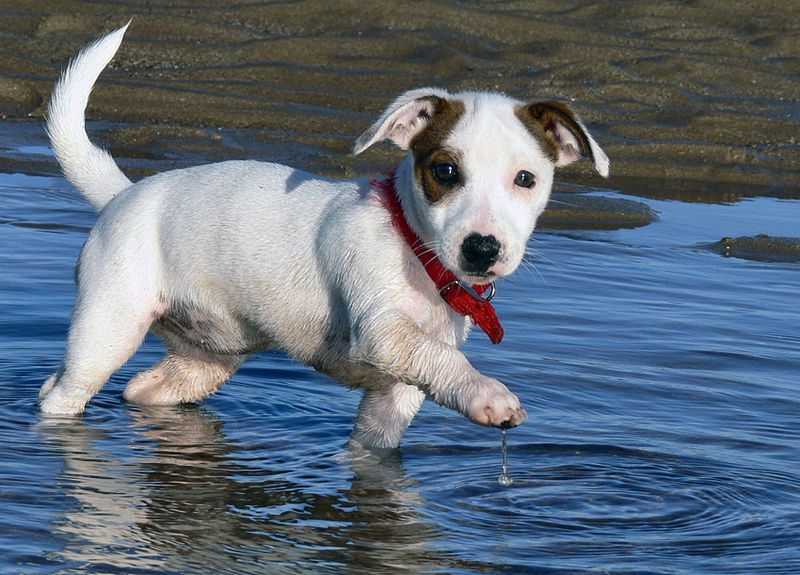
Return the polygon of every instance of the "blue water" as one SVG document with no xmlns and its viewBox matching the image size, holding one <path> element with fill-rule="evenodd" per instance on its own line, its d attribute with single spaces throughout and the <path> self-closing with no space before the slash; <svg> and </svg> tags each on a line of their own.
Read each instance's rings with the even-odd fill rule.
<svg viewBox="0 0 800 575">
<path fill-rule="evenodd" d="M 0 189 L 0 573 L 638 573 L 800 574 L 800 329 L 800 264 L 727 259 L 698 245 L 724 237 L 755 234 L 800 235 L 800 201 L 755 198 L 724 206 L 647 200 L 661 218 L 640 230 L 537 232 L 531 243 L 534 267 L 501 284 L 496 302 L 508 335 L 497 347 L 476 331 L 465 351 L 479 369 L 508 383 L 527 407 L 531 419 L 509 433 L 511 488 L 496 484 L 501 467 L 500 431 L 480 428 L 436 404 L 427 404 L 409 430 L 400 450 L 389 459 L 354 458 L 345 448 L 359 396 L 277 353 L 254 356 L 219 394 L 199 405 L 172 409 L 135 409 L 120 400 L 126 380 L 161 357 L 160 342 L 151 338 L 93 401 L 82 421 L 53 423 L 40 422 L 36 407 L 38 388 L 61 361 L 74 293 L 72 276 L 76 257 L 95 216 L 89 206 L 59 177 L 1 174 Z M 38 146 L 14 153 L 42 154 Z"/>
</svg>

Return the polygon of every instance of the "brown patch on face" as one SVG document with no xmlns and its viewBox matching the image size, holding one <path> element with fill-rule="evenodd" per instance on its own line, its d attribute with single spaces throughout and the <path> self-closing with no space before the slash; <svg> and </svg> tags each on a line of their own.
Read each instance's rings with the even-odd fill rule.
<svg viewBox="0 0 800 575">
<path fill-rule="evenodd" d="M 434 177 L 432 167 L 436 165 L 446 163 L 454 165 L 463 178 L 460 159 L 457 155 L 443 147 L 444 142 L 452 132 L 455 126 L 465 112 L 464 102 L 457 100 L 451 100 L 435 97 L 428 97 L 433 106 L 431 118 L 423 130 L 412 139 L 410 147 L 414 155 L 416 180 L 422 188 L 428 201 L 434 203 L 438 201 L 457 186 L 443 184 Z"/>
<path fill-rule="evenodd" d="M 563 146 L 555 125 L 560 124 L 570 132 L 577 139 L 581 156 L 593 159 L 593 155 L 585 132 L 578 123 L 573 112 L 564 104 L 554 101 L 545 101 L 519 106 L 515 109 L 515 113 L 554 163 L 558 158 Z"/>
</svg>

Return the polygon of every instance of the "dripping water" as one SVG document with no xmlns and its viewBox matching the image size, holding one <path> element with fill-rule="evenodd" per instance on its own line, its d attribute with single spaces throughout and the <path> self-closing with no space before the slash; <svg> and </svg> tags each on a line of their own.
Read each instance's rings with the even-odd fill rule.
<svg viewBox="0 0 800 575">
<path fill-rule="evenodd" d="M 498 479 L 499 484 L 505 487 L 511 486 L 513 483 L 513 478 L 508 473 L 508 460 L 507 437 L 507 430 L 503 428 L 502 433 L 502 472 Z"/>
</svg>

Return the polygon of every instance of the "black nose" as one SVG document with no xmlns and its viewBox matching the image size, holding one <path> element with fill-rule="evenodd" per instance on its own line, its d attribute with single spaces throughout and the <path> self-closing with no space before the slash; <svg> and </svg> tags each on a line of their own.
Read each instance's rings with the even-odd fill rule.
<svg viewBox="0 0 800 575">
<path fill-rule="evenodd" d="M 472 273 L 485 273 L 497 261 L 501 246 L 497 240 L 493 235 L 485 236 L 476 233 L 472 233 L 464 239 L 461 248 L 462 267 L 465 272 Z"/>
</svg>

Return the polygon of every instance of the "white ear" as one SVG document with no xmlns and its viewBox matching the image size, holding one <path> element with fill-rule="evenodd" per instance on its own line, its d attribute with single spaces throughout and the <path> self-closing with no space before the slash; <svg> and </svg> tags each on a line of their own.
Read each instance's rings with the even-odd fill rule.
<svg viewBox="0 0 800 575">
<path fill-rule="evenodd" d="M 401 95 L 387 108 L 379 119 L 356 140 L 353 151 L 356 155 L 378 142 L 389 139 L 402 149 L 407 149 L 411 141 L 427 124 L 434 112 L 437 99 L 445 99 L 450 96 L 446 91 L 434 88 L 424 88 L 406 92 Z"/>
<path fill-rule="evenodd" d="M 610 162 L 608 157 L 593 138 L 581 120 L 566 105 L 552 101 L 545 101 L 526 105 L 525 109 L 530 120 L 539 124 L 544 131 L 544 135 L 549 139 L 555 152 L 555 167 L 562 167 L 570 164 L 583 157 L 591 158 L 597 172 L 604 177 L 608 177 Z"/>
</svg>

